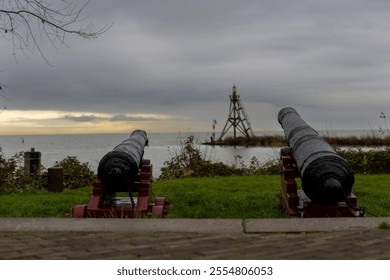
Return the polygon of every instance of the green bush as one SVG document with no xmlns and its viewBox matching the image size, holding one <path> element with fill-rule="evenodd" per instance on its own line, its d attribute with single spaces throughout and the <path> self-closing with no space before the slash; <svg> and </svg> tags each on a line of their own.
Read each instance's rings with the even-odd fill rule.
<svg viewBox="0 0 390 280">
<path fill-rule="evenodd" d="M 163 180 L 171 179 L 195 177 L 203 177 L 226 176 L 239 175 L 270 174 L 279 174 L 279 165 L 277 160 L 271 160 L 262 165 L 255 156 L 252 158 L 249 166 L 246 166 L 242 161 L 238 167 L 228 165 L 221 162 L 214 162 L 206 159 L 206 155 L 202 155 L 201 151 L 194 145 L 194 136 L 189 136 L 184 142 L 179 151 L 174 154 L 170 160 L 166 161 L 161 169 L 161 174 L 158 179 L 165 179 Z"/>
<path fill-rule="evenodd" d="M 11 192 L 15 191 L 22 192 L 33 184 L 33 180 L 24 170 L 22 165 L 23 159 L 23 154 L 21 153 L 16 154 L 9 159 L 5 159 L 2 153 L 0 153 L 0 192 Z"/>
<path fill-rule="evenodd" d="M 19 192 L 23 193 L 30 192 L 34 192 L 39 189 L 46 188 L 48 183 L 47 176 L 47 171 L 43 170 L 38 170 L 34 176 L 30 176 L 30 174 L 24 170 L 23 164 L 24 160 L 23 153 L 21 152 L 16 154 L 7 160 L 0 151 L 0 193 L 8 193 Z M 68 157 L 58 163 L 56 161 L 56 166 L 62 167 L 64 171 L 64 182 L 65 188 L 74 189 L 87 186 L 91 186 L 96 177 L 96 176 L 87 163 L 80 163 L 76 157 Z"/>
<path fill-rule="evenodd" d="M 232 175 L 236 172 L 235 168 L 226 165 L 220 162 L 218 163 L 214 163 L 209 160 L 206 160 L 198 148 L 195 147 L 194 142 L 194 136 L 189 136 L 184 142 L 179 151 L 176 151 L 170 160 L 166 161 L 161 169 L 161 174 L 158 179 L 173 179 L 177 178 L 198 177 L 207 177 L 219 175 Z"/>
<path fill-rule="evenodd" d="M 90 169 L 89 163 L 81 163 L 76 157 L 72 156 L 68 156 L 68 157 L 59 162 L 56 162 L 55 166 L 62 167 L 64 172 L 64 187 L 70 189 L 76 189 L 92 185 L 96 177 L 95 173 Z"/>
<path fill-rule="evenodd" d="M 385 148 L 384 150 L 376 149 L 365 151 L 359 148 L 360 149 L 353 149 L 343 150 L 337 149 L 338 154 L 346 160 L 351 166 L 356 173 L 369 174 L 377 174 L 390 173 L 390 148 Z"/>
</svg>

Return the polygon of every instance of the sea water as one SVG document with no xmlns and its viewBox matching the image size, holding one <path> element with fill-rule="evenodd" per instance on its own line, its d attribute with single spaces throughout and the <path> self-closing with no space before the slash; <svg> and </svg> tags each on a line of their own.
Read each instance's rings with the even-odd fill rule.
<svg viewBox="0 0 390 280">
<path fill-rule="evenodd" d="M 41 162 L 44 168 L 48 168 L 69 156 L 75 156 L 81 163 L 88 162 L 92 170 L 96 172 L 100 159 L 117 145 L 129 137 L 129 134 L 73 134 L 71 135 L 50 135 L 0 136 L 0 145 L 1 151 L 4 157 L 9 158 L 17 153 L 29 151 L 33 148 L 37 151 L 41 153 Z M 169 160 L 180 152 L 183 147 L 185 140 L 190 136 L 194 136 L 194 145 L 201 151 L 204 158 L 216 162 L 222 162 L 230 165 L 239 166 L 243 163 L 249 166 L 251 158 L 255 157 L 260 162 L 265 162 L 279 157 L 280 148 L 264 147 L 222 146 L 217 146 L 203 145 L 202 143 L 210 141 L 212 133 L 148 133 L 149 145 L 145 147 L 144 154 L 144 159 L 150 159 L 153 166 L 153 176 L 158 177 L 165 162 Z M 270 135 L 283 134 L 282 130 L 274 132 L 270 132 L 254 133 L 257 135 Z M 338 132 L 337 135 L 359 135 L 360 131 L 348 132 L 343 132 Z"/>
<path fill-rule="evenodd" d="M 92 170 L 96 172 L 100 159 L 117 145 L 129 137 L 129 134 L 72 134 L 70 135 L 34 135 L 18 136 L 14 135 L 0 136 L 0 145 L 1 151 L 4 157 L 9 158 L 17 153 L 29 151 L 33 148 L 37 151 L 41 153 L 41 162 L 44 168 L 49 168 L 69 156 L 75 156 L 81 163 L 88 162 Z M 149 144 L 144 151 L 144 159 L 150 159 L 153 166 L 153 175 L 157 178 L 160 174 L 164 163 L 180 153 L 186 139 L 190 136 L 194 136 L 194 145 L 201 151 L 204 158 L 216 162 L 222 162 L 231 165 L 240 166 L 241 162 L 249 166 L 251 158 L 256 157 L 261 163 L 271 159 L 276 159 L 280 148 L 229 146 L 217 146 L 203 145 L 202 143 L 210 141 L 211 133 L 148 133 Z"/>
</svg>

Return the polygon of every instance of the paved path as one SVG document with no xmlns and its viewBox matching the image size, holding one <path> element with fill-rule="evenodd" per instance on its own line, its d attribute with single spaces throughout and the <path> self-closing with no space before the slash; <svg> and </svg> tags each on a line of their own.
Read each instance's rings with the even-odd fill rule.
<svg viewBox="0 0 390 280">
<path fill-rule="evenodd" d="M 0 259 L 71 259 L 75 260 L 88 259 L 284 259 L 390 259 L 390 230 L 378 229 L 378 224 L 382 222 L 390 223 L 390 218 L 346 218 L 294 219 L 224 220 L 150 219 L 4 219 L 0 220 Z"/>
</svg>

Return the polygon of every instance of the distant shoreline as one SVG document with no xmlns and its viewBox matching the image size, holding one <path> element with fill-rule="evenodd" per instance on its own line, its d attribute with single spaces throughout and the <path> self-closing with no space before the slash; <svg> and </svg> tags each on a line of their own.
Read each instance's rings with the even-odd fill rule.
<svg viewBox="0 0 390 280">
<path fill-rule="evenodd" d="M 234 138 L 230 136 L 222 140 L 217 140 L 203 143 L 204 145 L 227 146 L 239 146 L 262 147 L 283 147 L 288 145 L 288 144 L 284 136 L 280 135 L 267 135 L 263 136 L 244 137 L 242 136 Z M 374 135 L 350 136 L 323 136 L 321 137 L 331 145 L 334 146 L 368 147 L 390 146 L 390 135 L 386 136 L 381 136 L 372 134 Z"/>
</svg>

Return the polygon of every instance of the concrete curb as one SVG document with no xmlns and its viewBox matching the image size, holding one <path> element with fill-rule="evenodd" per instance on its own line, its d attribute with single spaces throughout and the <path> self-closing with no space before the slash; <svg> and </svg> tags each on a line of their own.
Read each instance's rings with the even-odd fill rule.
<svg viewBox="0 0 390 280">
<path fill-rule="evenodd" d="M 243 232 L 242 220 L 236 219 L 158 219 L 96 219 L 48 218 L 0 218 L 0 231 L 73 231 L 77 232 L 81 231 L 90 232 L 177 232 L 184 232 L 223 233 L 227 232 L 232 233 L 234 232 L 239 233 Z"/>
<path fill-rule="evenodd" d="M 275 219 L 250 219 L 246 220 L 236 219 L 83 219 L 61 218 L 0 218 L 0 232 L 25 231 L 54 231 L 95 232 L 173 232 L 178 233 L 182 232 L 217 233 L 278 233 L 321 232 L 336 231 L 377 229 L 380 222 L 386 222 L 390 224 L 390 217 L 380 217 L 378 218 L 297 218 Z"/>
</svg>

